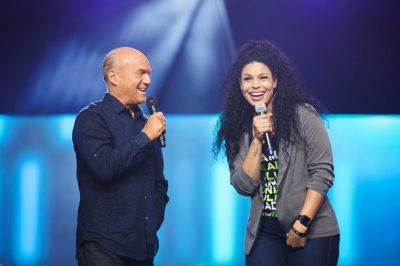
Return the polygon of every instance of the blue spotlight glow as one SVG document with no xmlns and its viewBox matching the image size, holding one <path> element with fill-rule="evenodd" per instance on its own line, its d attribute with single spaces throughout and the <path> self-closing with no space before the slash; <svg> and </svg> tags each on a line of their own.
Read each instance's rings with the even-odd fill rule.
<svg viewBox="0 0 400 266">
<path fill-rule="evenodd" d="M 7 145 L 8 138 L 10 135 L 10 128 L 14 127 L 13 126 L 12 121 L 13 120 L 8 117 L 3 115 L 0 115 L 0 145 L 3 145 L 3 148 L 6 144 Z"/>
<path fill-rule="evenodd" d="M 365 232 L 373 232 L 379 236 L 379 230 L 385 232 L 386 229 L 381 229 L 371 225 L 379 223 L 380 215 L 375 215 L 367 222 L 361 217 L 365 217 L 376 211 L 381 214 L 383 206 L 380 202 L 390 202 L 398 183 L 400 158 L 399 156 L 400 146 L 398 139 L 400 135 L 400 116 L 394 116 L 374 115 L 370 116 L 360 115 L 333 115 L 329 117 L 330 125 L 328 132 L 332 143 L 336 178 L 335 183 L 330 195 L 337 215 L 341 233 L 340 250 L 340 265 L 386 265 L 385 259 L 379 258 L 375 261 L 371 258 L 362 260 L 368 248 L 372 253 L 379 249 L 386 250 L 381 248 L 385 243 L 389 246 L 392 241 L 388 238 L 379 242 L 378 246 L 372 247 L 363 239 Z"/>
<path fill-rule="evenodd" d="M 41 255 L 42 245 L 41 247 L 42 229 L 42 220 L 39 215 L 42 212 L 41 207 L 41 198 L 43 194 L 41 191 L 43 174 L 40 159 L 36 156 L 27 156 L 22 160 L 20 168 L 19 180 L 18 207 L 17 206 L 18 213 L 16 221 L 17 225 L 16 230 L 16 258 L 20 265 L 26 265 L 37 263 Z"/>
<path fill-rule="evenodd" d="M 340 257 L 342 265 L 353 265 L 354 263 L 355 251 L 357 250 L 356 245 L 356 238 L 354 238 L 352 232 L 354 232 L 354 217 L 353 213 L 355 210 L 353 199 L 354 183 L 356 176 L 354 172 L 354 167 L 340 160 L 335 166 L 335 174 L 338 178 L 335 179 L 334 189 L 331 192 L 329 196 L 333 205 L 335 206 L 335 210 L 338 220 L 341 235 L 340 246 Z"/>
<path fill-rule="evenodd" d="M 217 107 L 216 97 L 209 98 L 215 94 L 213 89 L 220 86 L 219 76 L 223 75 L 228 67 L 234 52 L 234 43 L 224 2 L 209 0 L 158 0 L 154 1 L 139 1 L 142 3 L 131 3 L 132 11 L 128 7 L 124 12 L 114 15 L 122 19 L 113 19 L 109 21 L 99 21 L 98 27 L 89 31 L 77 30 L 73 36 L 67 36 L 54 42 L 48 47 L 46 52 L 33 75 L 32 92 L 31 96 L 21 100 L 18 110 L 39 113 L 71 112 L 83 108 L 87 103 L 103 97 L 105 87 L 101 77 L 101 66 L 104 55 L 113 48 L 124 46 L 132 46 L 141 50 L 148 56 L 153 68 L 152 79 L 151 93 L 156 96 L 163 97 L 169 112 L 182 113 L 187 112 L 198 113 L 209 112 L 208 106 Z M 194 95 L 183 101 L 175 112 L 175 93 L 179 95 L 186 92 L 189 83 Z M 208 105 L 197 105 L 198 100 L 209 100 Z M 108 27 L 119 30 L 109 32 Z M 102 38 L 106 33 L 109 38 Z"/>
<path fill-rule="evenodd" d="M 79 193 L 75 177 L 75 156 L 71 143 L 67 146 L 72 126 L 73 116 L 24 117 L 0 116 L 0 175 L 0 207 L 4 207 L 0 213 L 0 264 L 13 265 L 74 265 L 74 236 Z M 156 257 L 156 265 L 244 265 L 243 242 L 250 205 L 249 198 L 238 195 L 230 183 L 227 163 L 221 159 L 214 161 L 211 152 L 213 130 L 217 115 L 165 115 L 168 122 L 167 147 L 163 150 L 165 162 L 165 174 L 169 182 L 169 192 L 170 200 L 160 234 L 160 252 Z M 400 230 L 391 230 L 388 234 L 388 228 L 396 228 L 400 215 L 396 211 L 400 206 L 395 197 L 398 193 L 400 170 L 400 116 L 333 115 L 329 119 L 329 133 L 332 144 L 336 178 L 332 189 L 328 194 L 337 215 L 341 233 L 339 265 L 392 265 L 397 258 L 396 243 L 400 236 Z M 385 226 L 375 226 L 381 223 L 384 214 L 390 214 L 385 221 Z M 66 219 L 59 220 L 58 211 L 62 211 Z"/>
<path fill-rule="evenodd" d="M 7 196 L 5 194 L 6 184 L 5 186 L 6 179 L 4 171 L 5 164 L 4 159 L 6 155 L 5 148 L 7 140 L 6 139 L 6 128 L 9 128 L 8 121 L 8 117 L 6 116 L 0 115 L 0 211 L 0 226 L 0 258 L 2 258 L 6 252 L 5 250 L 6 246 L 3 246 L 5 243 L 3 235 L 5 235 L 5 230 L 4 230 L 6 222 L 5 219 L 6 219 L 5 212 L 6 207 L 7 206 L 3 205 Z M 0 262 L 1 265 L 1 259 Z"/>
<path fill-rule="evenodd" d="M 70 144 L 72 140 L 72 131 L 75 119 L 75 116 L 67 115 L 60 115 L 57 120 L 58 124 L 58 126 L 56 127 L 58 131 L 58 135 L 60 140 L 61 141 L 67 145 L 71 145 Z"/>
<path fill-rule="evenodd" d="M 148 2 L 131 12 L 119 35 L 119 39 L 124 42 L 133 43 L 148 54 L 150 61 L 155 69 L 151 79 L 160 81 L 169 80 L 177 89 L 183 84 L 174 82 L 170 72 L 173 68 L 175 72 L 185 76 L 184 91 L 186 91 L 186 84 L 191 84 L 191 89 L 195 94 L 197 89 L 203 93 L 209 88 L 217 85 L 209 82 L 212 80 L 207 73 L 224 73 L 234 53 L 233 39 L 225 6 L 224 1 L 200 0 L 176 0 L 166 1 L 161 0 Z M 151 86 L 152 93 L 157 95 L 160 91 L 165 90 L 165 84 L 158 82 Z M 187 63 L 183 66 L 178 63 L 182 60 Z M 206 80 L 204 76 L 209 76 Z M 187 72 L 188 67 L 191 71 Z"/>
<path fill-rule="evenodd" d="M 4 119 L 1 115 L 0 117 L 0 142 L 2 142 L 3 136 L 5 132 L 5 117 Z"/>
<path fill-rule="evenodd" d="M 231 262 L 234 254 L 235 244 L 235 240 L 234 229 L 236 225 L 234 217 L 235 217 L 235 199 L 234 191 L 229 183 L 229 170 L 226 162 L 220 159 L 214 163 L 213 188 L 213 200 L 214 204 L 213 213 L 213 229 L 212 233 L 213 239 L 213 256 L 216 263 L 222 264 Z"/>
<path fill-rule="evenodd" d="M 5 180 L 3 170 L 3 163 L 0 159 L 0 208 L 1 210 L 5 210 L 5 206 L 3 204 L 5 196 L 2 196 L 5 194 L 4 191 L 5 186 L 4 183 Z M 3 242 L 2 240 L 4 239 L 3 234 L 4 236 L 3 228 L 5 227 L 4 224 L 5 217 L 3 217 L 4 215 L 4 211 L 0 211 L 0 258 L 3 257 L 3 253 L 5 249 L 3 246 Z M 1 153 L 0 151 L 0 155 L 1 157 Z"/>
</svg>

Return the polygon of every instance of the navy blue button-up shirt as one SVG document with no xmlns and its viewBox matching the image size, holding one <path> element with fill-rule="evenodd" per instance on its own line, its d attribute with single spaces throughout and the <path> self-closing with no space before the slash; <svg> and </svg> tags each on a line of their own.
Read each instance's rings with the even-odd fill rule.
<svg viewBox="0 0 400 266">
<path fill-rule="evenodd" d="M 151 141 L 142 131 L 147 120 L 138 107 L 134 111 L 134 118 L 126 107 L 113 96 L 106 93 L 102 101 L 93 103 L 79 113 L 76 119 L 73 131 L 73 140 L 77 161 L 77 177 L 80 193 L 77 232 L 77 249 L 85 241 L 95 241 L 113 253 L 139 260 L 153 259 L 158 249 L 158 240 L 156 234 L 163 220 L 165 207 L 168 201 L 167 190 L 168 184 L 163 174 L 163 160 L 160 146 L 157 141 Z"/>
</svg>

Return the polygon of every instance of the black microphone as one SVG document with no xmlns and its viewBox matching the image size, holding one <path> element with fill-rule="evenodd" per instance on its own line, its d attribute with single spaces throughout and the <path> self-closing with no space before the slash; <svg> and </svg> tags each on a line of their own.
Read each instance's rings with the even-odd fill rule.
<svg viewBox="0 0 400 266">
<path fill-rule="evenodd" d="M 157 112 L 157 101 L 155 97 L 153 97 L 149 96 L 151 97 L 146 97 L 146 103 L 150 113 L 153 114 Z M 161 147 L 165 147 L 166 145 L 166 141 L 164 132 L 160 135 L 159 140 Z"/>
<path fill-rule="evenodd" d="M 267 156 L 273 156 L 274 154 L 274 150 L 271 143 L 270 136 L 269 132 L 265 132 L 264 136 L 264 141 L 266 145 L 267 151 Z M 267 112 L 266 105 L 263 103 L 257 103 L 255 106 L 255 111 L 257 114 L 258 115 L 266 114 Z"/>
</svg>

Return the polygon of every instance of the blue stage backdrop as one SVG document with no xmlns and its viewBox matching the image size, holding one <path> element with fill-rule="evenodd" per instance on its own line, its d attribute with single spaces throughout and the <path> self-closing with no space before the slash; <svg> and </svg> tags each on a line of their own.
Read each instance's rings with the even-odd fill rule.
<svg viewBox="0 0 400 266">
<path fill-rule="evenodd" d="M 71 137 L 74 115 L 64 115 L 29 117 L 2 115 L 0 122 L 0 265 L 76 265 L 74 253 L 76 218 L 79 196 L 75 174 L 76 166 Z M 167 207 L 165 221 L 159 233 L 161 247 L 156 259 L 156 265 L 244 265 L 243 245 L 245 225 L 249 210 L 249 199 L 239 196 L 229 184 L 229 174 L 225 160 L 214 160 L 211 151 L 213 131 L 217 115 L 167 115 L 168 127 L 167 146 L 164 150 L 165 162 L 165 173 L 170 183 L 170 202 Z M 336 177 L 335 184 L 329 195 L 336 210 L 341 230 L 340 256 L 339 265 L 393 265 L 398 257 L 397 241 L 400 237 L 398 227 L 400 203 L 395 198 L 398 192 L 400 171 L 400 116 L 332 115 L 329 119 L 329 132 L 333 145 Z"/>
</svg>

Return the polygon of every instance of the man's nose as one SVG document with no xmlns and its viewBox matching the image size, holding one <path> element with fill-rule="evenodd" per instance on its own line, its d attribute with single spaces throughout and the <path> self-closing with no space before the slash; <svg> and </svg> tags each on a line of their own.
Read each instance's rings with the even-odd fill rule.
<svg viewBox="0 0 400 266">
<path fill-rule="evenodd" d="M 151 79 L 149 74 L 146 74 L 144 78 L 143 83 L 147 85 L 148 87 L 151 83 Z"/>
</svg>

